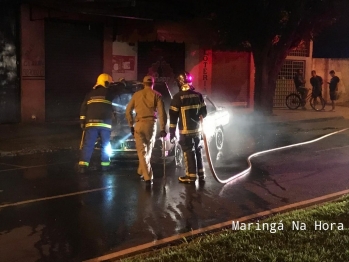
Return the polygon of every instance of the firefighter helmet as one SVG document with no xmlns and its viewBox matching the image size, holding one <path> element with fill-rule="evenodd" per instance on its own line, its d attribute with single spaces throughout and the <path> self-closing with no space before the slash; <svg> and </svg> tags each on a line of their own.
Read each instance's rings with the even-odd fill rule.
<svg viewBox="0 0 349 262">
<path fill-rule="evenodd" d="M 189 86 L 192 82 L 192 76 L 187 72 L 185 71 L 179 74 L 178 75 L 175 80 L 176 80 L 176 82 L 179 88 L 182 89 L 183 86 L 187 84 L 189 84 Z"/>
<path fill-rule="evenodd" d="M 96 86 L 95 84 L 94 88 L 99 85 L 100 85 L 106 88 L 110 85 L 109 84 L 113 83 L 113 79 L 112 78 L 109 74 L 103 73 L 99 75 L 97 79 Z"/>
</svg>

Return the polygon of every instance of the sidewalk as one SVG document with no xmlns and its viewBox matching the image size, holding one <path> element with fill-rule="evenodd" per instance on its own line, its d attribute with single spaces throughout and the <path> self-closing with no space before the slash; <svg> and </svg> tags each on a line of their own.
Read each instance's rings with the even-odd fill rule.
<svg viewBox="0 0 349 262">
<path fill-rule="evenodd" d="M 0 156 L 11 156 L 29 154 L 41 152 L 49 152 L 60 149 L 69 149 L 78 150 L 82 133 L 79 122 L 63 122 L 61 123 L 45 123 L 13 124 L 8 124 L 0 125 Z"/>
<path fill-rule="evenodd" d="M 329 119 L 349 119 L 349 107 L 336 106 L 336 111 L 334 112 L 329 111 L 331 107 L 327 106 L 324 111 L 313 111 L 310 107 L 306 110 L 296 109 L 298 110 L 290 110 L 286 108 L 274 109 L 272 116 L 259 116 L 255 115 L 251 109 L 245 108 L 231 108 L 227 109 L 233 114 L 231 120 L 243 121 L 247 121 L 252 122 L 256 124 L 266 124 L 270 123 L 275 124 L 284 124 L 292 122 L 314 122 L 323 121 Z"/>
<path fill-rule="evenodd" d="M 78 150 L 82 132 L 80 128 L 79 122 L 59 122 L 57 123 L 41 123 L 19 124 L 8 124 L 0 125 L 0 156 L 12 156 L 36 153 L 41 152 L 49 152 L 60 149 Z M 349 119 L 349 107 L 336 106 L 336 112 L 329 112 L 330 106 L 326 106 L 326 111 L 317 112 L 311 109 L 305 110 L 274 109 L 274 116 L 263 117 L 254 115 L 251 109 L 241 108 L 228 108 L 232 115 L 230 120 L 232 124 L 239 124 L 240 121 L 249 122 L 253 124 L 284 124 L 297 121 L 303 121 L 310 122 L 323 121 L 329 119 Z"/>
</svg>

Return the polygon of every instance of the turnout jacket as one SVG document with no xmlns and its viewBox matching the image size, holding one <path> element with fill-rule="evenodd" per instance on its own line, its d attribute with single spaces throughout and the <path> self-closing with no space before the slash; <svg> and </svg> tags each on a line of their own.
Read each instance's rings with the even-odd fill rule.
<svg viewBox="0 0 349 262">
<path fill-rule="evenodd" d="M 107 88 L 99 85 L 92 90 L 87 94 L 81 106 L 80 113 L 80 118 L 81 124 L 84 124 L 86 128 L 91 127 L 102 127 L 106 128 L 111 129 L 112 120 L 113 116 L 113 109 L 112 102 L 115 97 L 120 93 L 121 93 L 119 85 L 114 85 Z"/>
<path fill-rule="evenodd" d="M 183 90 L 174 95 L 171 103 L 169 111 L 170 119 L 170 125 L 169 132 L 175 134 L 178 120 L 179 133 L 183 135 L 193 134 L 194 135 L 200 133 L 200 114 L 204 118 L 206 117 L 207 113 L 206 105 L 203 98 L 202 94 L 193 90 L 193 89 L 188 86 L 188 88 L 183 87 Z"/>
<path fill-rule="evenodd" d="M 136 114 L 135 118 L 135 122 L 151 120 L 155 121 L 158 117 L 160 126 L 160 131 L 165 130 L 167 120 L 167 116 L 161 94 L 157 92 L 149 87 L 145 86 L 144 88 L 134 93 L 131 99 L 126 108 L 125 116 L 126 116 L 129 126 L 133 128 L 134 122 L 132 111 L 135 110 Z"/>
</svg>

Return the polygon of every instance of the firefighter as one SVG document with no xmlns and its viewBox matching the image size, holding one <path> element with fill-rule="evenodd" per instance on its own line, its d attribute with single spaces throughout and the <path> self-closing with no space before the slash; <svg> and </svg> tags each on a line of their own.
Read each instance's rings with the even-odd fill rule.
<svg viewBox="0 0 349 262">
<path fill-rule="evenodd" d="M 132 135 L 135 137 L 136 147 L 139 160 L 139 164 L 137 172 L 143 182 L 144 181 L 147 188 L 153 184 L 153 172 L 150 164 L 150 160 L 155 140 L 156 130 L 156 121 L 159 120 L 160 126 L 160 136 L 164 138 L 167 135 L 165 130 L 166 128 L 167 116 L 161 94 L 153 90 L 154 80 L 153 76 L 145 76 L 143 80 L 144 88 L 136 92 L 132 97 L 126 109 L 126 117 L 131 130 Z M 132 113 L 134 109 L 135 113 L 135 118 L 134 120 Z"/>
<path fill-rule="evenodd" d="M 81 106 L 80 115 L 81 127 L 85 132 L 79 163 L 79 173 L 84 173 L 88 168 L 97 138 L 100 137 L 101 141 L 101 164 L 102 170 L 107 170 L 110 165 L 110 158 L 107 149 L 110 145 L 111 124 L 112 124 L 113 113 L 112 100 L 123 87 L 117 84 L 112 87 L 110 86 L 113 82 L 112 78 L 110 75 L 103 73 L 98 76 L 96 84 L 90 92 L 86 96 Z"/>
<path fill-rule="evenodd" d="M 188 72 L 183 72 L 176 77 L 176 82 L 179 88 L 179 92 L 173 96 L 169 110 L 170 120 L 170 126 L 169 130 L 171 143 L 176 137 L 177 120 L 178 121 L 179 135 L 179 144 L 181 145 L 184 156 L 185 166 L 185 176 L 179 177 L 179 182 L 186 183 L 195 183 L 198 176 L 200 182 L 204 182 L 205 180 L 201 148 L 200 115 L 205 118 L 207 114 L 206 105 L 201 93 L 194 91 L 194 88 L 191 84 L 191 77 Z"/>
</svg>

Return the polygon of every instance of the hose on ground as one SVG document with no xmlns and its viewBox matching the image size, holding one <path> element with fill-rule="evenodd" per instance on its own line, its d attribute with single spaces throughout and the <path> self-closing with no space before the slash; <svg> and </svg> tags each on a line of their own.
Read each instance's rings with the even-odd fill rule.
<svg viewBox="0 0 349 262">
<path fill-rule="evenodd" d="M 315 139 L 308 141 L 294 144 L 286 146 L 276 148 L 263 151 L 257 152 L 251 155 L 247 158 L 248 168 L 236 174 L 231 175 L 229 178 L 225 179 L 220 179 L 217 174 L 212 163 L 211 155 L 210 155 L 208 143 L 207 138 L 204 131 L 203 134 L 203 138 L 205 147 L 205 151 L 210 170 L 216 181 L 220 183 L 225 184 L 250 173 L 252 167 L 251 160 L 252 158 L 268 153 L 280 150 L 282 150 L 300 146 L 316 142 L 325 138 L 345 131 L 349 129 L 349 128 L 345 128 L 338 131 L 327 134 Z M 204 128 L 204 122 L 202 116 L 200 116 L 200 120 L 202 128 L 202 130 L 206 130 Z"/>
</svg>

